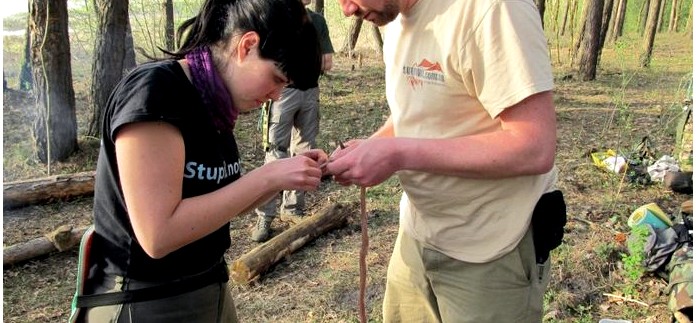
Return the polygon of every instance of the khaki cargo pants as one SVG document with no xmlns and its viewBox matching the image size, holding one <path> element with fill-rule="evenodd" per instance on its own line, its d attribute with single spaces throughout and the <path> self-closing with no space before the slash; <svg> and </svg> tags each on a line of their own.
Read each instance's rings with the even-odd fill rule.
<svg viewBox="0 0 696 323">
<path fill-rule="evenodd" d="M 543 267 L 536 265 L 531 228 L 515 249 L 498 259 L 488 263 L 469 263 L 451 258 L 439 252 L 424 247 L 422 243 L 413 239 L 400 229 L 388 269 L 383 311 L 384 322 L 470 322 L 474 323 L 527 322 L 541 322 L 542 318 L 543 296 L 548 283 L 550 258 Z"/>
<path fill-rule="evenodd" d="M 319 87 L 304 90 L 285 88 L 281 94 L 280 99 L 271 105 L 268 131 L 269 148 L 265 155 L 265 163 L 297 155 L 316 147 L 316 138 L 319 132 L 320 115 L 319 110 Z M 281 212 L 293 214 L 300 214 L 304 212 L 305 205 L 304 192 L 294 190 L 282 192 Z M 279 199 L 273 199 L 255 211 L 260 216 L 274 217 L 277 213 L 276 209 Z"/>
</svg>

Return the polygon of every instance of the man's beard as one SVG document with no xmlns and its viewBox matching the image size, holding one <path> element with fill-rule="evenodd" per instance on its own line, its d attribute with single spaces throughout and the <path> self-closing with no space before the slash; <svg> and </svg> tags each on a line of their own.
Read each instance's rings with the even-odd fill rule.
<svg viewBox="0 0 696 323">
<path fill-rule="evenodd" d="M 368 13 L 372 15 L 371 20 L 372 23 L 378 26 L 382 26 L 392 21 L 397 17 L 399 13 L 399 9 L 394 0 L 389 0 L 391 1 L 386 2 L 383 9 L 380 11 L 371 11 Z M 364 14 L 362 17 L 365 18 Z"/>
</svg>

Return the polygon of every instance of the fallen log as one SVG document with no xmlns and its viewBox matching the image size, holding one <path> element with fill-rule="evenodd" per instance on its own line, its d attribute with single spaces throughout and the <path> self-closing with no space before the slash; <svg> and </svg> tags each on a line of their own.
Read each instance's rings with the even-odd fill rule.
<svg viewBox="0 0 696 323">
<path fill-rule="evenodd" d="M 233 261 L 230 267 L 230 274 L 233 282 L 241 285 L 246 284 L 256 279 L 274 264 L 285 257 L 319 236 L 335 228 L 345 225 L 349 214 L 343 206 L 339 204 L 332 204 L 322 209 L 316 214 L 305 219 L 265 243 L 260 245 Z"/>
<path fill-rule="evenodd" d="M 30 259 L 48 254 L 55 251 L 63 252 L 79 245 L 82 236 L 87 229 L 87 227 L 75 229 L 68 225 L 64 225 L 43 237 L 38 238 L 6 247 L 4 247 L 3 254 L 3 264 L 5 267 L 19 263 Z"/>
<path fill-rule="evenodd" d="M 59 175 L 23 181 L 19 181 L 4 183 L 3 204 L 4 209 L 16 208 L 30 205 L 67 200 L 71 198 L 93 194 L 94 191 L 95 171 L 77 173 L 64 175 Z"/>
</svg>

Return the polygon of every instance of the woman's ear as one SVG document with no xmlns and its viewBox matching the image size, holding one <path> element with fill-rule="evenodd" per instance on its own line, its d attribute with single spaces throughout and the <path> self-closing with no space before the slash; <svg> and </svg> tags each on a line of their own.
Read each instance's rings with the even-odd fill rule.
<svg viewBox="0 0 696 323">
<path fill-rule="evenodd" d="M 237 45 L 237 60 L 240 62 L 250 55 L 256 55 L 256 51 L 258 50 L 260 42 L 260 37 L 257 33 L 253 31 L 249 31 L 242 35 L 238 44 Z"/>
</svg>

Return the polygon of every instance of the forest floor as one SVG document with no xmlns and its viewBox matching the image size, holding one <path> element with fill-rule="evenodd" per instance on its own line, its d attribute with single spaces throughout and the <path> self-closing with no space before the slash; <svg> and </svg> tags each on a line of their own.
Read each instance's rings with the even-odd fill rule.
<svg viewBox="0 0 696 323">
<path fill-rule="evenodd" d="M 635 282 L 629 279 L 621 257 L 628 252 L 624 237 L 631 232 L 626 222 L 631 212 L 641 205 L 655 202 L 668 214 L 677 214 L 681 203 L 693 196 L 671 192 L 660 183 L 645 185 L 631 183 L 614 174 L 595 167 L 588 156 L 590 152 L 611 149 L 627 154 L 647 135 L 656 157 L 672 154 L 675 144 L 673 125 L 688 95 L 688 82 L 692 76 L 692 35 L 659 36 L 653 56 L 653 66 L 649 69 L 637 68 L 637 55 L 630 50 L 605 49 L 596 82 L 581 82 L 567 75 L 568 68 L 555 63 L 558 128 L 558 152 L 556 162 L 560 172 L 558 185 L 566 196 L 569 220 L 565 230 L 564 244 L 553 252 L 552 278 L 545 298 L 545 322 L 596 322 L 602 318 L 626 319 L 635 322 L 669 322 L 671 317 L 663 291 L 668 282 L 657 276 L 645 275 Z M 360 232 L 357 222 L 359 191 L 356 187 L 342 187 L 326 180 L 317 191 L 308 193 L 310 214 L 331 203 L 342 203 L 353 215 L 348 225 L 325 234 L 282 260 L 248 286 L 232 285 L 240 321 L 245 322 L 357 322 Z M 335 140 L 367 136 L 379 127 L 389 114 L 384 95 L 383 66 L 373 53 L 365 52 L 360 59 L 336 56 L 336 69 L 321 80 L 322 119 L 319 147 L 332 151 Z M 70 312 L 70 301 L 74 292 L 77 251 L 71 250 L 3 268 L 3 320 L 9 323 L 66 321 Z M 368 189 L 369 237 L 367 305 L 370 321 L 379 322 L 387 266 L 398 225 L 398 202 L 401 192 L 397 179 L 392 178 L 385 183 Z M 4 182 L 46 176 L 46 169 L 31 158 L 31 99 L 24 93 L 9 89 L 3 93 Z M 64 224 L 80 227 L 92 223 L 92 201 L 89 196 L 70 201 L 3 211 L 3 243 L 5 247 L 41 236 Z M 245 169 L 262 165 L 261 137 L 257 127 L 257 112 L 241 115 L 236 131 Z M 82 150 L 68 162 L 54 165 L 53 174 L 94 170 L 99 140 L 82 136 L 78 139 Z M 232 246 L 226 256 L 230 262 L 256 246 L 249 238 L 255 217 L 246 213 L 231 222 Z M 78 95 L 79 128 L 83 133 L 89 114 L 85 98 Z M 288 228 L 286 223 L 274 222 L 276 234 Z"/>
</svg>

